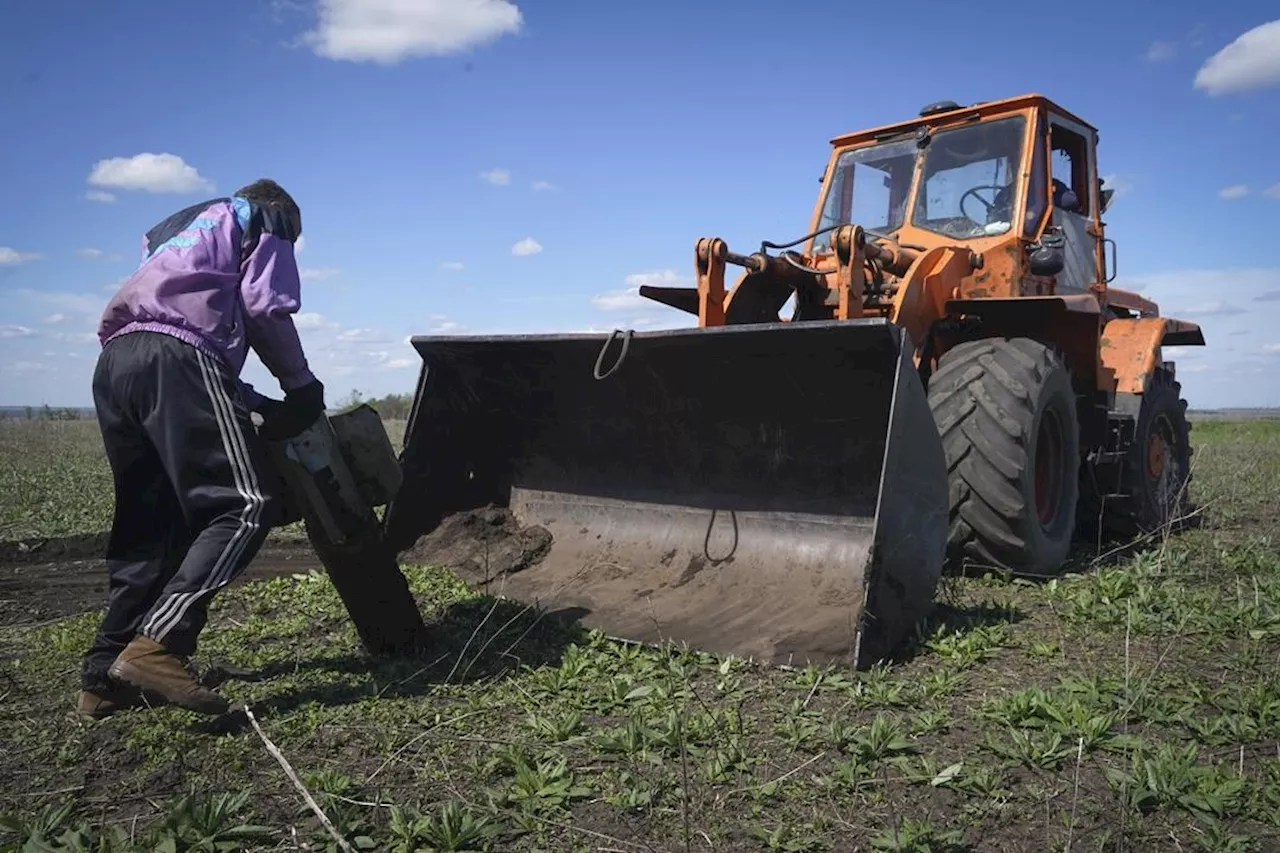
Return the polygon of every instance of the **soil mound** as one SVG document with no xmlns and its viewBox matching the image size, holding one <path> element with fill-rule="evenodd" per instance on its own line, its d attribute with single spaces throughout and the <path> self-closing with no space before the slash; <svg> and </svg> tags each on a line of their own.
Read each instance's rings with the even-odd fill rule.
<svg viewBox="0 0 1280 853">
<path fill-rule="evenodd" d="M 478 585 L 533 566 L 542 560 L 550 550 L 553 537 L 548 530 L 540 526 L 522 526 L 507 508 L 490 506 L 449 515 L 435 530 L 419 539 L 412 547 L 400 555 L 401 562 L 444 567 L 454 571 L 469 584 Z"/>
</svg>

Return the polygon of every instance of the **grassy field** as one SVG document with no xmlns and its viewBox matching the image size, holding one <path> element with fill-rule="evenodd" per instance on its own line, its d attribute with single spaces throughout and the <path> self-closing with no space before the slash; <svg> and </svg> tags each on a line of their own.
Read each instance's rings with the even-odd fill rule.
<svg viewBox="0 0 1280 853">
<path fill-rule="evenodd" d="M 995 576 L 945 579 L 938 606 L 897 661 L 867 672 L 767 669 L 739 659 L 620 644 L 576 627 L 553 624 L 516 605 L 476 595 L 450 574 L 427 566 L 406 568 L 423 613 L 437 621 L 438 651 L 431 659 L 383 663 L 365 660 L 336 594 L 322 575 L 284 577 L 235 587 L 216 601 L 199 658 L 227 697 L 246 703 L 343 841 L 325 829 L 253 727 L 170 709 L 140 710 L 88 725 L 73 715 L 79 659 L 99 616 L 93 611 L 41 625 L 0 628 L 0 811 L 9 813 L 0 836 L 2 850 L 236 850 L 853 851 L 1266 851 L 1280 845 L 1280 422 L 1212 420 L 1197 423 L 1193 491 L 1204 524 L 1122 556 L 1082 554 L 1065 577 L 1038 585 Z M 74 536 L 103 530 L 111 516 L 110 479 L 91 423 L 0 424 L 0 540 Z"/>
</svg>

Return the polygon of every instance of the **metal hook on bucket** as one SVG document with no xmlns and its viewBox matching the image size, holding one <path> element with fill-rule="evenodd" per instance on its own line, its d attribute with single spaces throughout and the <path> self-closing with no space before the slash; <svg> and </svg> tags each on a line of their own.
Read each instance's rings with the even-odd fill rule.
<svg viewBox="0 0 1280 853">
<path fill-rule="evenodd" d="M 614 329 L 600 351 L 592 374 L 597 381 L 606 378 L 617 370 L 625 360 L 633 334 L 633 330 L 623 330 Z M 622 348 L 613 366 L 606 372 L 602 374 L 601 369 L 605 354 L 609 346 L 618 335 L 624 335 Z"/>
<path fill-rule="evenodd" d="M 710 541 L 719 510 L 713 508 L 708 524 L 704 542 L 704 555 L 709 562 L 718 563 L 730 559 L 737 551 L 739 539 L 739 528 L 735 509 L 729 511 L 732 524 L 733 538 L 733 544 L 728 554 L 723 557 L 713 557 L 710 553 Z"/>
</svg>

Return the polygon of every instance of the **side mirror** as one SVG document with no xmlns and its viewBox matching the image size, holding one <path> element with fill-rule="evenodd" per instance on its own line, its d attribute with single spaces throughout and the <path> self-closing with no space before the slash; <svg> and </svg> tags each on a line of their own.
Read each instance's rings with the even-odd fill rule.
<svg viewBox="0 0 1280 853">
<path fill-rule="evenodd" d="M 1065 268 L 1065 257 L 1063 248 L 1065 244 L 1065 239 L 1060 229 L 1055 227 L 1046 230 L 1045 236 L 1037 243 L 1029 245 L 1030 253 L 1028 259 L 1030 273 L 1035 276 L 1046 277 L 1056 276 Z"/>
<path fill-rule="evenodd" d="M 1109 205 L 1114 195 L 1115 189 L 1104 189 L 1106 188 L 1100 190 L 1100 208 L 1101 212 L 1105 213 L 1109 207 Z"/>
</svg>

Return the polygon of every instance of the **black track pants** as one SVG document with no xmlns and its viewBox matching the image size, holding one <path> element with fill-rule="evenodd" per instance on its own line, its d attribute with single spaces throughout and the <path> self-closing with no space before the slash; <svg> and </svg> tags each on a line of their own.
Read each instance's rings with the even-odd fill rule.
<svg viewBox="0 0 1280 853">
<path fill-rule="evenodd" d="M 109 577 L 108 609 L 84 661 L 82 681 L 85 688 L 105 686 L 107 668 L 136 633 L 148 636 L 178 655 L 190 655 L 195 649 L 211 596 L 238 576 L 258 551 L 273 521 L 275 503 L 268 487 L 274 486 L 262 448 L 235 379 L 219 360 L 172 336 L 140 331 L 109 342 L 100 355 L 93 382 L 96 409 L 115 484 L 115 514 L 107 554 Z"/>
</svg>

